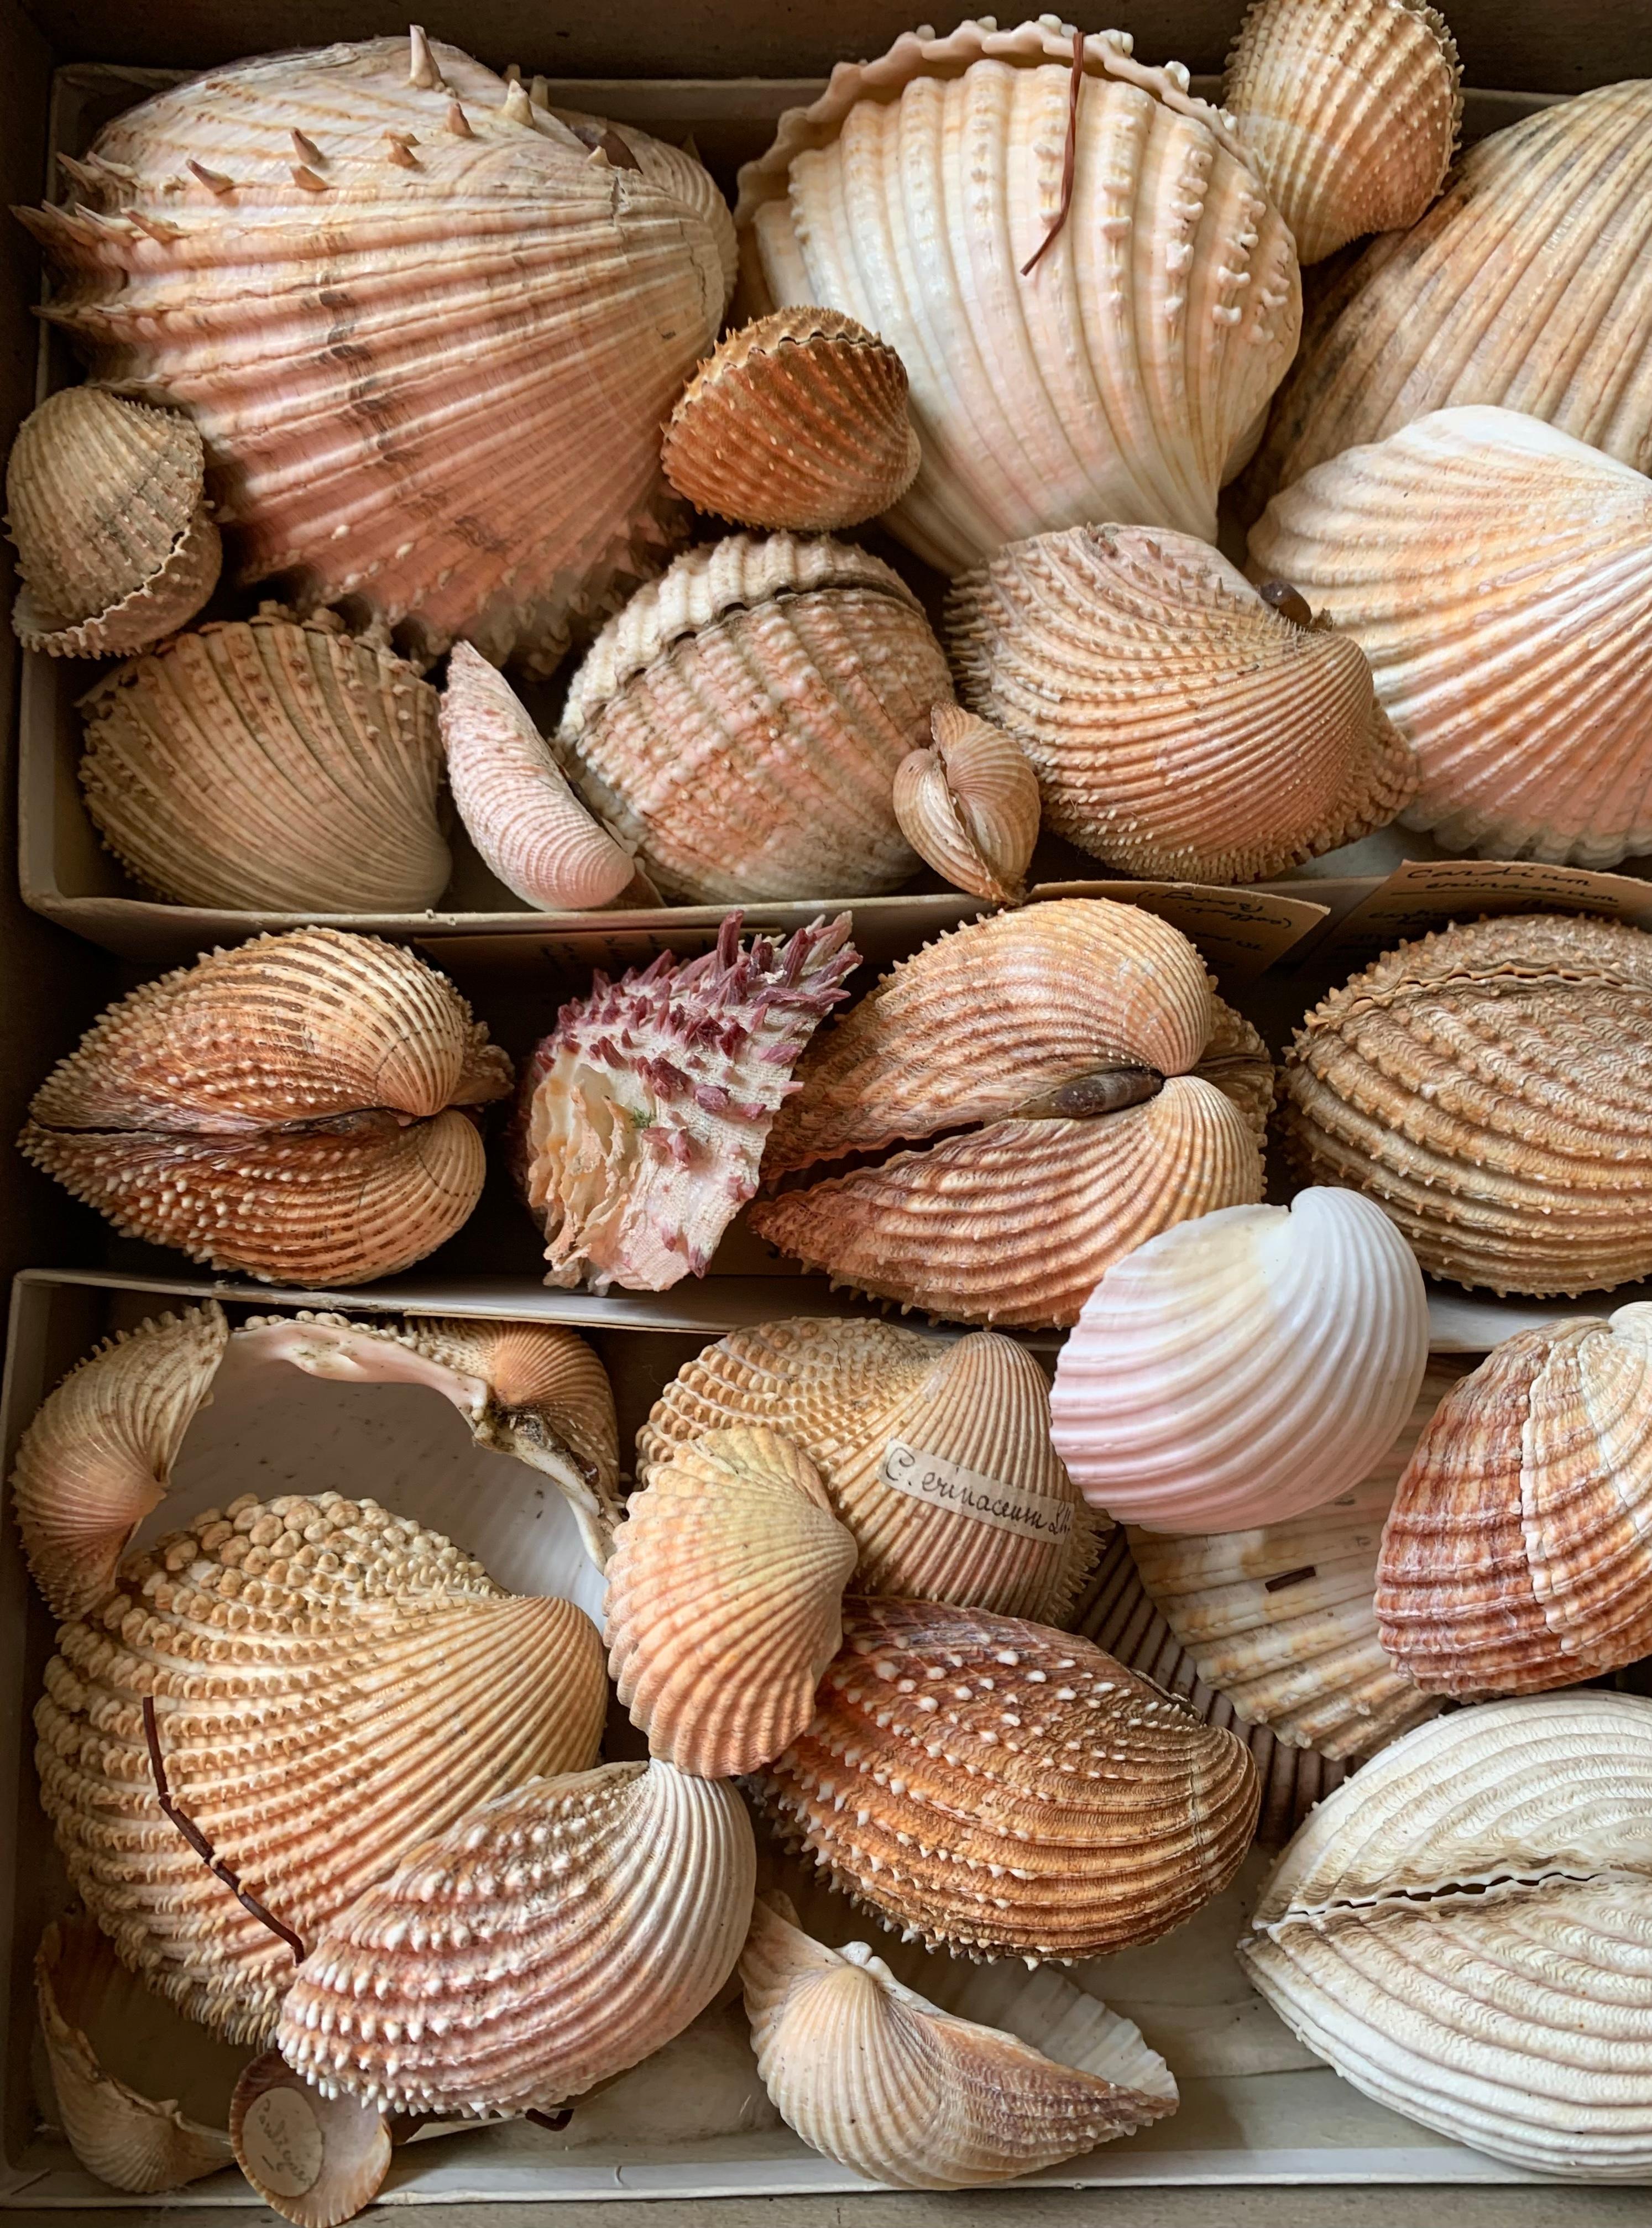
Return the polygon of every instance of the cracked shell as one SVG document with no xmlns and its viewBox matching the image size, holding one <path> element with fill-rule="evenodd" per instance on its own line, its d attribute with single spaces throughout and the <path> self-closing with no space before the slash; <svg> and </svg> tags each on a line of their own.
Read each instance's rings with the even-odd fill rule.
<svg viewBox="0 0 1652 2228">
<path fill-rule="evenodd" d="M 893 791 L 894 814 L 908 842 L 926 864 L 956 887 L 995 903 L 1019 901 L 1040 828 L 1041 803 L 1037 778 L 1021 739 L 955 705 L 937 705 L 931 713 L 931 747 L 912 752 L 896 771 Z"/>
</svg>

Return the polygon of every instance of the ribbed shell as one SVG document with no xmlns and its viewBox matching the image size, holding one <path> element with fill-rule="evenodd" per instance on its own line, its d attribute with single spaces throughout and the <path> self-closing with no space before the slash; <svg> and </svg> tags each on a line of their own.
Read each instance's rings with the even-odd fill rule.
<svg viewBox="0 0 1652 2228">
<path fill-rule="evenodd" d="M 230 2132 L 237 2163 L 253 2188 L 272 2209 L 300 2228 L 338 2228 L 372 2202 L 382 2184 L 393 2156 L 389 2122 L 375 2109 L 348 2098 L 326 2099 L 290 2068 L 276 2051 L 267 2052 L 247 2067 L 230 2102 Z"/>
<path fill-rule="evenodd" d="M 737 221 L 754 298 L 828 304 L 868 324 L 901 354 L 924 464 L 888 523 L 923 559 L 951 573 L 983 560 L 1005 541 L 1094 519 L 1159 523 L 1213 539 L 1217 489 L 1248 455 L 1267 401 L 1297 346 L 1301 291 L 1292 242 L 1224 118 L 1188 93 L 1186 69 L 1135 63 L 1128 35 L 1105 31 L 1085 39 L 1071 206 L 1054 242 L 1030 273 L 1024 269 L 1061 213 L 1073 34 L 1047 17 L 1001 31 L 987 18 L 943 35 L 905 33 L 879 61 L 839 67 L 814 106 L 783 116 L 774 146 L 741 173 Z"/>
<path fill-rule="evenodd" d="M 931 747 L 912 752 L 896 771 L 893 804 L 902 833 L 924 861 L 956 887 L 995 903 L 1014 903 L 1024 894 L 1026 872 L 1038 836 L 1041 812 L 1038 782 L 1021 739 L 952 704 L 936 705 L 931 713 Z"/>
<path fill-rule="evenodd" d="M 1085 1641 L 1021 1620 L 914 1602 L 854 1598 L 845 1604 L 845 1648 L 823 1677 L 815 1722 L 752 1787 L 784 1834 L 800 1842 L 836 1884 L 895 1929 L 972 1956 L 1080 1959 L 1157 1938 L 1221 1890 L 1236 1873 L 1256 1823 L 1258 1786 L 1248 1751 L 1232 1733 L 1214 1732 Z"/>
<path fill-rule="evenodd" d="M 1652 1131 L 1646 1111 L 1652 1090 L 1652 938 L 1625 925 L 1580 918 L 1515 917 L 1450 928 L 1387 953 L 1313 1009 L 1298 1032 L 1284 1072 L 1283 1129 L 1294 1158 L 1310 1181 L 1355 1186 L 1374 1199 L 1396 1222 L 1429 1274 L 1501 1292 L 1566 1294 L 1620 1284 L 1652 1274 Z"/>
<path fill-rule="evenodd" d="M 1265 1888 L 1239 1955 L 1250 1979 L 1299 2037 L 1364 2094 L 1450 2138 L 1538 2174 L 1573 2180 L 1642 2180 L 1652 2170 L 1652 1705 L 1632 1696 L 1584 1693 L 1504 1702 L 1445 1716 L 1405 1736 L 1336 1791 L 1307 1821 Z"/>
<path fill-rule="evenodd" d="M 1367 652 L 1384 709 L 1418 757 L 1419 787 L 1403 817 L 1450 849 L 1607 868 L 1652 848 L 1652 770 L 1644 740 L 1652 720 L 1652 480 L 1528 415 L 1477 407 L 1440 412 L 1321 465 L 1275 499 L 1250 536 L 1252 571 L 1284 573 Z"/>
<path fill-rule="evenodd" d="M 299 913 L 419 912 L 433 905 L 447 885 L 451 863 L 436 810 L 441 761 L 436 692 L 384 647 L 349 636 L 331 614 L 296 624 L 272 605 L 253 620 L 215 623 L 121 667 L 82 700 L 86 742 L 79 771 L 89 812 L 106 843 L 135 877 L 172 901 L 201 906 Z"/>
<path fill-rule="evenodd" d="M 1371 669 L 1357 641 L 1322 623 L 1303 628 L 1268 605 L 1214 548 L 1190 536 L 1152 528 L 1081 526 L 1012 545 L 957 585 L 949 606 L 950 645 L 964 695 L 973 708 L 1021 738 L 1038 778 L 1048 825 L 1078 845 L 1130 874 L 1240 881 L 1273 874 L 1386 825 L 1414 791 L 1412 756 L 1375 700 Z"/>
<path fill-rule="evenodd" d="M 285 2001 L 279 2034 L 283 2055 L 317 2082 L 394 2110 L 515 2113 L 549 2108 L 640 2061 L 675 2037 L 714 1999 L 733 1969 L 750 1920 L 756 1853 L 748 1814 L 730 1783 L 690 1777 L 661 1761 L 612 1763 L 583 1773 L 530 1782 L 423 1844 L 317 1943 Z"/>
</svg>

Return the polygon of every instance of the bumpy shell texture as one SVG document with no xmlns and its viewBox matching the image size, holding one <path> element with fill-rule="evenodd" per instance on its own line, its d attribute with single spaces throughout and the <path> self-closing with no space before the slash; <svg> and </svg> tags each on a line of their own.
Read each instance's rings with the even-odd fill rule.
<svg viewBox="0 0 1652 2228">
<path fill-rule="evenodd" d="M 1652 1136 L 1645 1113 L 1652 1082 L 1652 938 L 1622 925 L 1578 918 L 1514 917 L 1448 929 L 1388 953 L 1313 1009 L 1297 1035 L 1284 1072 L 1284 1130 L 1292 1155 L 1310 1182 L 1351 1185 L 1376 1200 L 1402 1230 L 1427 1273 L 1502 1293 L 1567 1294 L 1617 1284 L 1652 1274 Z"/>
<path fill-rule="evenodd" d="M 270 2050 L 246 2067 L 231 2100 L 230 2132 L 237 2161 L 250 2185 L 271 2208 L 300 2228 L 336 2228 L 369 2205 L 381 2186 L 393 2156 L 389 2122 L 375 2109 L 347 2097 L 326 2099 L 285 2064 L 278 2052 Z"/>
<path fill-rule="evenodd" d="M 998 904 L 1017 900 L 1024 893 L 1025 877 L 1041 827 L 1041 801 L 1037 778 L 1020 739 L 954 705 L 936 705 L 931 714 L 932 747 L 913 751 L 896 771 L 893 794 L 894 813 L 906 837 L 925 862 L 959 888 Z"/>
<path fill-rule="evenodd" d="M 1251 1979 L 1300 2038 L 1363 2093 L 1450 2138 L 1539 2174 L 1576 2180 L 1642 2180 L 1652 2167 L 1652 1701 L 1625 1695 L 1583 1693 L 1499 1703 L 1444 1717 L 1399 1740 L 1335 1792 L 1305 1824 L 1264 1890 L 1239 1956 Z"/>
</svg>

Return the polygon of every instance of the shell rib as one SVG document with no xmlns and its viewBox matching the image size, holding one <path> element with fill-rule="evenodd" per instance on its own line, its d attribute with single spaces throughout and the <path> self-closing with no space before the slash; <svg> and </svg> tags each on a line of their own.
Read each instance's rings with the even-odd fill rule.
<svg viewBox="0 0 1652 2228">
<path fill-rule="evenodd" d="M 237 2163 L 252 2187 L 275 2211 L 299 2228 L 337 2228 L 370 2204 L 382 2185 L 393 2155 L 390 2125 L 379 2112 L 348 2098 L 324 2099 L 271 2050 L 246 2067 L 231 2101 L 230 2132 Z"/>
<path fill-rule="evenodd" d="M 1630 927 L 1591 919 L 1515 917 L 1450 928 L 1389 952 L 1314 1008 L 1297 1034 L 1284 1072 L 1284 1133 L 1293 1156 L 1309 1181 L 1350 1185 L 1372 1196 L 1399 1226 L 1427 1273 L 1496 1291 L 1550 1295 L 1610 1286 L 1652 1274 L 1652 1143 L 1645 1113 L 1652 1083 L 1652 938 Z"/>
<path fill-rule="evenodd" d="M 1129 874 L 1241 881 L 1274 874 L 1385 826 L 1415 791 L 1412 756 L 1376 701 L 1370 667 L 1358 643 L 1322 621 L 1302 626 L 1265 603 L 1232 566 L 1205 542 L 1161 529 L 1084 526 L 1012 545 L 956 586 L 949 607 L 950 640 L 962 690 L 973 708 L 1021 737 L 1037 777 L 1049 826 L 1066 838 Z"/>
<path fill-rule="evenodd" d="M 1642 2180 L 1652 2167 L 1652 1702 L 1630 1696 L 1585 1693 L 1526 1699 L 1447 1715 L 1405 1736 L 1331 1796 L 1304 1825 L 1265 1886 L 1239 1956 L 1250 1978 L 1295 2033 L 1364 2094 L 1450 2138 L 1538 2174 L 1573 2180 Z"/>
<path fill-rule="evenodd" d="M 1041 802 L 1037 778 L 1021 739 L 954 705 L 936 705 L 931 714 L 932 748 L 912 751 L 896 771 L 893 791 L 894 814 L 905 836 L 925 863 L 957 887 L 995 903 L 1015 902 L 1024 894 L 1025 877 L 1040 829 Z"/>
</svg>

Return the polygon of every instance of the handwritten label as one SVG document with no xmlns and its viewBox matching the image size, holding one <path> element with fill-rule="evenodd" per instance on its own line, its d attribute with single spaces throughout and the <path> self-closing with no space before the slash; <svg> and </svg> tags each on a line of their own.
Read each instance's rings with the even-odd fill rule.
<svg viewBox="0 0 1652 2228">
<path fill-rule="evenodd" d="M 1059 1496 L 1007 1487 L 1001 1480 L 974 1471 L 928 1451 L 893 1439 L 887 1447 L 880 1472 L 880 1480 L 895 1491 L 932 1506 L 947 1508 L 972 1520 L 1022 1537 L 1059 1544 L 1069 1536 L 1073 1517 L 1073 1503 Z"/>
<path fill-rule="evenodd" d="M 294 2199 L 309 2192 L 319 2179 L 324 2161 L 324 2140 L 318 2119 L 308 2098 L 298 2089 L 282 2086 L 265 2090 L 249 2105 L 241 2127 L 240 2147 L 248 2171 L 264 2190 L 279 2196 Z"/>
<path fill-rule="evenodd" d="M 1636 877 L 1525 861 L 1441 861 L 1405 862 L 1343 918 L 1315 954 L 1319 959 L 1334 954 L 1347 965 L 1370 958 L 1381 951 L 1455 922 L 1516 912 L 1584 913 L 1652 928 L 1652 883 Z"/>
</svg>

